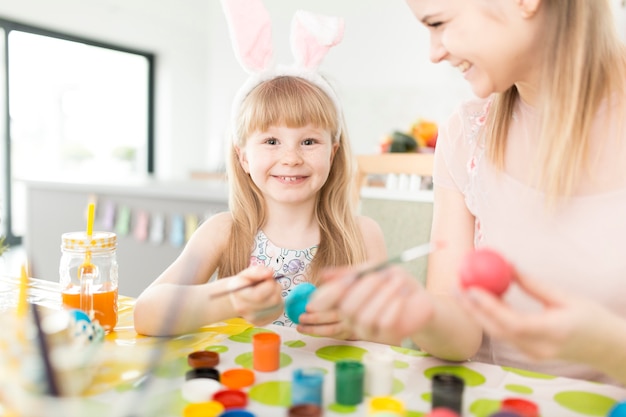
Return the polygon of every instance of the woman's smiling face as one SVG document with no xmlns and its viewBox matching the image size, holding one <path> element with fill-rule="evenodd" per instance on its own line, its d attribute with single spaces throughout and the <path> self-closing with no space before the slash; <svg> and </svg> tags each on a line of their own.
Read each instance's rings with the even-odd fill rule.
<svg viewBox="0 0 626 417">
<path fill-rule="evenodd" d="M 540 47 L 540 29 L 534 12 L 528 14 L 527 7 L 538 5 L 541 0 L 406 0 L 408 5 L 418 20 L 427 27 L 430 35 L 430 59 L 435 63 L 446 61 L 458 68 L 468 82 L 477 96 L 486 97 L 492 93 L 505 91 L 513 85 L 519 83 L 534 83 L 537 73 L 537 67 L 542 55 Z"/>
</svg>

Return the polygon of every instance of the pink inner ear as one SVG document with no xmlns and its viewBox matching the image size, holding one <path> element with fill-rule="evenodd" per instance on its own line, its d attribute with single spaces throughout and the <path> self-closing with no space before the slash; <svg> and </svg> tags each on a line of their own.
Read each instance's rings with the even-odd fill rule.
<svg viewBox="0 0 626 417">
<path fill-rule="evenodd" d="M 254 72 L 261 72 L 267 69 L 271 65 L 273 57 L 273 52 L 271 34 L 271 26 L 270 17 L 262 2 L 258 0 L 223 0 L 222 2 L 228 21 L 232 39 L 235 51 L 242 66 L 249 71 Z"/>
</svg>

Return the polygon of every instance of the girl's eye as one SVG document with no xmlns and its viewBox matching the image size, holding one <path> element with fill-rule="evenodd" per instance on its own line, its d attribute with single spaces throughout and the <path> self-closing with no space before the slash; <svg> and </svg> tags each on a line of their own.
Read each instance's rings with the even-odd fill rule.
<svg viewBox="0 0 626 417">
<path fill-rule="evenodd" d="M 439 21 L 435 21 L 433 22 L 429 22 L 425 24 L 430 28 L 437 28 L 439 27 L 444 23 Z"/>
<path fill-rule="evenodd" d="M 303 142 L 304 145 L 313 145 L 315 142 L 315 140 L 313 139 L 305 139 Z"/>
<path fill-rule="evenodd" d="M 267 144 L 272 145 L 276 145 L 278 141 L 277 140 L 276 138 L 268 138 L 266 141 Z"/>
</svg>

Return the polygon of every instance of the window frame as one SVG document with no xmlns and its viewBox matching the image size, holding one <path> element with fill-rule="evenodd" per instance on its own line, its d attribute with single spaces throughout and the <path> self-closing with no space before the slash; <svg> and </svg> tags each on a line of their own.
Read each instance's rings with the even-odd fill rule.
<svg viewBox="0 0 626 417">
<path fill-rule="evenodd" d="M 11 246 L 22 244 L 22 236 L 13 235 L 12 194 L 13 185 L 11 153 L 11 134 L 9 100 L 10 95 L 9 64 L 9 36 L 11 31 L 15 30 L 48 37 L 80 43 L 93 46 L 142 56 L 146 59 L 148 70 L 147 78 L 148 86 L 146 132 L 147 147 L 145 173 L 152 175 L 155 171 L 155 151 L 154 147 L 155 117 L 155 54 L 149 52 L 62 32 L 23 23 L 0 16 L 0 29 L 2 29 L 3 56 L 1 64 L 4 67 L 0 73 L 5 75 L 1 81 L 5 84 L 1 90 L 4 96 L 0 98 L 4 103 L 4 108 L 0 115 L 1 121 L 0 125 L 4 127 L 0 133 L 1 151 L 4 167 L 0 175 L 1 187 L 3 194 L 0 198 L 1 203 L 0 212 L 2 216 L 2 228 L 6 243 Z"/>
</svg>

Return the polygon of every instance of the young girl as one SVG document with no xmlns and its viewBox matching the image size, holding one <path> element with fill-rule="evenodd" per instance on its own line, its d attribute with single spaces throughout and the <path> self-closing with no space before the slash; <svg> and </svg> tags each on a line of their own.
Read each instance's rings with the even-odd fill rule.
<svg viewBox="0 0 626 417">
<path fill-rule="evenodd" d="M 443 359 L 458 360 L 472 359 L 552 374 L 626 384 L 626 255 L 626 170 L 623 165 L 626 158 L 626 52 L 615 30 L 609 0 L 406 0 L 417 19 L 427 27 L 431 38 L 431 61 L 446 61 L 458 68 L 479 98 L 463 104 L 442 129 L 438 140 L 434 178 L 435 194 L 432 240 L 446 242 L 446 248 L 430 255 L 426 291 L 400 267 L 367 276 L 349 287 L 339 272 L 328 273 L 329 282 L 318 290 L 309 308 L 321 311 L 338 307 L 353 322 L 356 336 L 384 335 L 397 341 L 409 336 L 421 348 Z M 460 293 L 458 272 L 461 259 L 472 248 L 488 246 L 498 251 L 516 267 L 516 283 L 502 299 L 476 288 Z"/>
<path fill-rule="evenodd" d="M 241 89 L 234 103 L 234 131 L 228 159 L 229 211 L 212 216 L 197 229 L 178 258 L 138 298 L 134 313 L 135 327 L 138 333 L 154 335 L 176 334 L 195 330 L 204 325 L 240 315 L 257 326 L 271 323 L 290 326 L 294 324 L 283 314 L 283 299 L 294 287 L 303 282 L 319 283 L 320 270 L 326 266 L 354 265 L 368 261 L 380 261 L 387 256 L 380 226 L 369 218 L 357 217 L 350 198 L 353 179 L 352 156 L 339 102 L 330 86 L 304 59 L 298 68 L 271 72 L 260 68 Z M 317 313 L 303 314 L 301 321 L 313 326 L 311 333 L 346 338 L 351 334 L 334 310 Z M 254 19 L 260 19 L 259 2 L 249 1 L 243 4 Z M 222 296 L 214 295 L 255 282 L 259 285 Z M 257 42 L 264 42 L 262 34 L 250 38 Z M 254 50 L 240 46 L 239 51 Z M 215 272 L 218 280 L 209 280 Z"/>
</svg>

